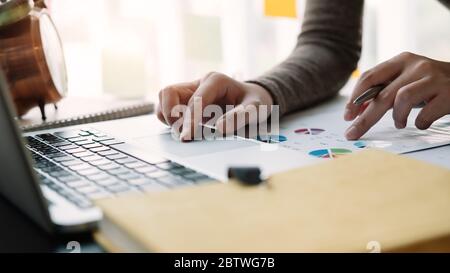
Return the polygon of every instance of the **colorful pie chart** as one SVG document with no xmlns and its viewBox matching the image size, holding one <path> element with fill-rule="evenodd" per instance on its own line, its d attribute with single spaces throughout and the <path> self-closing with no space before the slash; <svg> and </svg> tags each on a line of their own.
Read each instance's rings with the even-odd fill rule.
<svg viewBox="0 0 450 273">
<path fill-rule="evenodd" d="M 353 144 L 353 145 L 358 148 L 360 149 L 371 148 L 375 148 L 384 149 L 389 147 L 393 145 L 392 144 L 391 142 L 381 141 L 371 141 L 369 142 L 359 141 Z"/>
<path fill-rule="evenodd" d="M 364 142 L 361 141 L 354 143 L 354 146 L 358 148 L 363 149 L 367 148 L 369 146 Z"/>
<path fill-rule="evenodd" d="M 309 153 L 309 155 L 319 158 L 326 159 L 332 159 L 347 155 L 352 153 L 352 151 L 347 149 L 344 149 L 334 148 L 332 149 L 328 149 L 316 150 Z"/>
<path fill-rule="evenodd" d="M 257 140 L 261 142 L 268 143 L 268 144 L 272 144 L 281 143 L 287 141 L 287 137 L 280 135 L 268 135 L 266 136 L 258 136 Z"/>
<path fill-rule="evenodd" d="M 325 130 L 324 129 L 312 128 L 301 128 L 301 129 L 294 130 L 296 134 L 305 135 L 319 135 L 325 132 Z"/>
</svg>

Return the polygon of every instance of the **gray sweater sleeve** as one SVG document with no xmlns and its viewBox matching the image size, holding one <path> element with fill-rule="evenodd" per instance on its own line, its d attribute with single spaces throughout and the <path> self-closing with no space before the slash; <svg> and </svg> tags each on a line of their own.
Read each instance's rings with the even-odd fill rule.
<svg viewBox="0 0 450 273">
<path fill-rule="evenodd" d="M 280 114 L 283 115 L 321 102 L 336 95 L 345 84 L 356 67 L 361 55 L 362 34 L 363 0 L 308 0 L 306 7 L 305 16 L 301 34 L 299 35 L 296 47 L 288 59 L 260 77 L 249 82 L 257 84 L 268 90 L 272 95 L 276 104 L 280 106 Z"/>
</svg>

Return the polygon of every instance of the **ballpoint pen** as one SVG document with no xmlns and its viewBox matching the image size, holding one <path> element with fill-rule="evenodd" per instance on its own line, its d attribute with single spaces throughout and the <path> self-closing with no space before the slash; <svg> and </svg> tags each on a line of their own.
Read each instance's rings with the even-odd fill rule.
<svg viewBox="0 0 450 273">
<path fill-rule="evenodd" d="M 376 98 L 387 86 L 385 85 L 378 85 L 371 88 L 365 92 L 355 100 L 354 101 L 353 103 L 358 106 L 360 106 L 364 104 L 364 103 Z M 426 106 L 426 102 L 423 102 L 418 105 L 417 105 L 413 108 L 422 108 Z"/>
<path fill-rule="evenodd" d="M 360 106 L 366 102 L 376 98 L 386 87 L 385 85 L 378 85 L 371 88 L 365 92 L 360 96 L 353 102 L 355 105 Z"/>
</svg>

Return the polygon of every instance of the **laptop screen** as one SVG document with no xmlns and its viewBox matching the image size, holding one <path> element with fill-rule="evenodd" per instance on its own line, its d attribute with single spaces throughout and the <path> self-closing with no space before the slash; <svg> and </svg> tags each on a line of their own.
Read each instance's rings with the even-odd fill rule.
<svg viewBox="0 0 450 273">
<path fill-rule="evenodd" d="M 0 195 L 5 198 L 36 222 L 40 226 L 51 232 L 51 223 L 47 203 L 43 197 L 41 190 L 31 166 L 29 157 L 25 149 L 19 130 L 16 125 L 13 114 L 13 107 L 10 96 L 9 90 L 3 74 L 0 70 Z"/>
</svg>

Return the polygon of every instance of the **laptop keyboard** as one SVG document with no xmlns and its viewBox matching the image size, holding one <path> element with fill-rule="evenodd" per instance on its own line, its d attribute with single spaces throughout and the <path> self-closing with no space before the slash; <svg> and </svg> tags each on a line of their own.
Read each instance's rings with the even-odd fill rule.
<svg viewBox="0 0 450 273">
<path fill-rule="evenodd" d="M 58 132 L 53 134 L 44 134 L 25 138 L 27 144 L 26 147 L 30 150 L 34 163 L 34 167 L 42 184 L 55 191 L 77 206 L 83 209 L 91 208 L 93 200 L 109 197 L 113 197 L 121 194 L 133 192 L 147 192 L 162 191 L 175 188 L 194 185 L 212 181 L 211 178 L 175 163 L 158 157 L 144 161 L 122 152 L 118 147 L 125 144 L 121 141 L 97 131 L 88 129 L 86 130 Z"/>
</svg>

